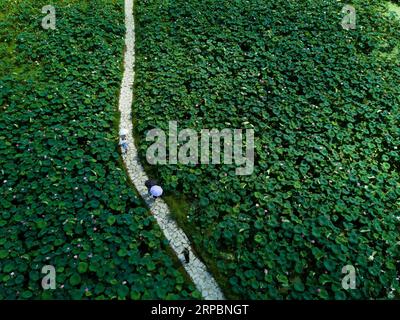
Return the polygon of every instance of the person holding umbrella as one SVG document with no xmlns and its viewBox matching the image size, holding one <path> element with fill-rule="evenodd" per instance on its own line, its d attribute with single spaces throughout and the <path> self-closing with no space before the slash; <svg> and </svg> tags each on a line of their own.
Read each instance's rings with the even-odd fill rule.
<svg viewBox="0 0 400 320">
<path fill-rule="evenodd" d="M 163 192 L 163 189 L 157 183 L 157 181 L 153 180 L 150 179 L 145 182 L 145 186 L 146 186 L 151 196 L 156 199 L 157 198 L 161 196 Z"/>
</svg>

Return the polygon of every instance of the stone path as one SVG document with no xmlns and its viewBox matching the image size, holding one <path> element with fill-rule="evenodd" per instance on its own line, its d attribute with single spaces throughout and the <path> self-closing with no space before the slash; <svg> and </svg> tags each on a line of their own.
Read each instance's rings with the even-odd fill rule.
<svg viewBox="0 0 400 320">
<path fill-rule="evenodd" d="M 125 41 L 126 49 L 124 59 L 124 71 L 119 100 L 119 110 L 121 114 L 120 125 L 120 131 L 127 130 L 128 152 L 122 156 L 127 168 L 129 176 L 136 188 L 147 204 L 162 230 L 165 236 L 199 291 L 205 300 L 222 300 L 224 297 L 218 285 L 212 276 L 207 270 L 205 265 L 195 256 L 191 248 L 189 240 L 186 235 L 170 217 L 170 212 L 166 203 L 160 198 L 155 200 L 149 196 L 145 183 L 148 178 L 144 170 L 139 161 L 132 134 L 133 127 L 131 113 L 133 94 L 134 68 L 135 58 L 134 48 L 135 44 L 134 22 L 133 11 L 133 0 L 125 0 L 125 20 L 126 30 Z M 185 263 L 182 252 L 184 248 L 188 248 L 190 252 L 190 263 Z"/>
</svg>

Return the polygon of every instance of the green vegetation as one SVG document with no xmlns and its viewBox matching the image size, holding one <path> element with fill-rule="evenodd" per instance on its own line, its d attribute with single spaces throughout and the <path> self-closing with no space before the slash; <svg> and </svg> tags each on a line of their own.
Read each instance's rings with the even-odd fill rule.
<svg viewBox="0 0 400 320">
<path fill-rule="evenodd" d="M 395 13 L 399 16 L 397 17 L 400 18 L 400 9 L 399 5 L 394 3 L 395 2 L 388 2 L 388 8 L 390 12 L 394 12 Z"/>
<path fill-rule="evenodd" d="M 150 142 L 145 141 L 146 132 L 153 128 L 168 129 L 168 121 L 178 121 L 178 128 L 193 128 L 199 132 L 204 128 L 252 128 L 256 131 L 255 170 L 251 176 L 236 176 L 234 165 L 160 165 L 152 168 L 172 196 L 183 194 L 190 209 L 183 215 L 181 199 L 169 200 L 181 225 L 193 240 L 197 250 L 213 271 L 218 270 L 218 278 L 228 297 L 254 299 L 351 299 L 400 297 L 400 287 L 398 282 L 400 227 L 400 150 L 399 108 L 400 102 L 400 68 L 397 47 L 400 40 L 400 22 L 394 15 L 389 15 L 387 4 L 377 0 L 352 2 L 357 12 L 357 29 L 345 31 L 341 26 L 343 1 L 246 0 L 141 0 L 136 2 L 136 75 L 134 108 L 136 134 L 140 137 L 140 150 L 143 161 Z M 342 269 L 346 264 L 356 267 L 357 290 L 342 290 Z"/>
<path fill-rule="evenodd" d="M 56 8 L 56 30 L 43 30 L 40 24 L 43 16 L 41 9 L 48 2 L 32 0 L 4 1 L 0 3 L 0 240 L 0 299 L 182 299 L 199 298 L 199 294 L 171 252 L 157 224 L 132 189 L 123 170 L 118 152 L 117 107 L 122 65 L 124 28 L 123 1 L 94 0 L 90 1 L 51 1 Z M 43 265 L 53 265 L 56 269 L 57 289 L 44 291 L 41 286 Z"/>
</svg>

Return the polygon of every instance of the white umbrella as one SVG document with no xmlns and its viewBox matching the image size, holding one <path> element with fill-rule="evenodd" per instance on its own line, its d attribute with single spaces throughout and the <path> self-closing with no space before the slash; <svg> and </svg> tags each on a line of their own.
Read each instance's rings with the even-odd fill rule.
<svg viewBox="0 0 400 320">
<path fill-rule="evenodd" d="M 154 185 L 156 186 L 151 187 L 150 192 L 151 195 L 155 197 L 158 197 L 162 195 L 163 191 L 163 190 L 160 186 Z"/>
</svg>

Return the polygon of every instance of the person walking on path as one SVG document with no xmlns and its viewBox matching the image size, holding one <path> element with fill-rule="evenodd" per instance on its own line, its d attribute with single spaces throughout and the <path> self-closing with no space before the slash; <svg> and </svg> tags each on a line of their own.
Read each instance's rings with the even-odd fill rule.
<svg viewBox="0 0 400 320">
<path fill-rule="evenodd" d="M 183 256 L 184 254 L 185 262 L 188 263 L 189 263 L 190 259 L 190 254 L 188 253 L 190 253 L 188 249 L 188 248 L 185 247 L 183 251 L 182 252 Z"/>
<path fill-rule="evenodd" d="M 120 134 L 120 143 L 119 143 L 122 149 L 123 154 L 126 154 L 128 150 L 128 145 L 127 136 L 126 138 L 128 131 L 125 129 L 121 129 Z"/>
<path fill-rule="evenodd" d="M 123 154 L 126 154 L 128 150 L 128 143 L 126 139 L 123 140 L 122 139 L 120 144 L 123 152 Z"/>
<path fill-rule="evenodd" d="M 146 186 L 151 196 L 156 199 L 157 198 L 161 196 L 163 192 L 163 189 L 158 185 L 157 181 L 153 180 L 150 179 L 145 182 L 145 186 Z"/>
</svg>

